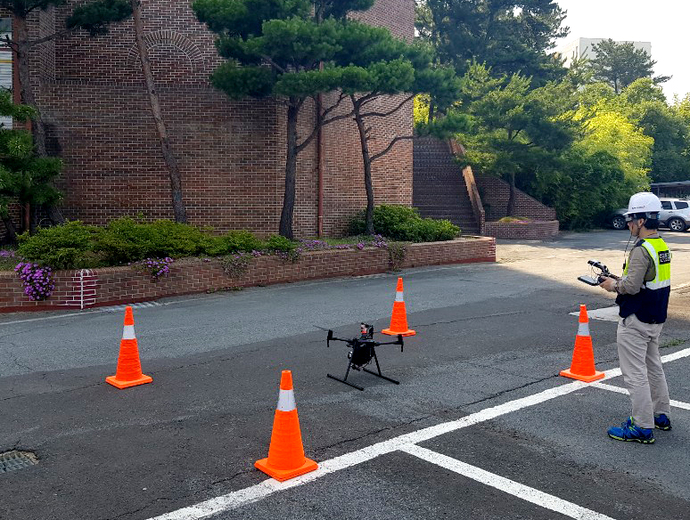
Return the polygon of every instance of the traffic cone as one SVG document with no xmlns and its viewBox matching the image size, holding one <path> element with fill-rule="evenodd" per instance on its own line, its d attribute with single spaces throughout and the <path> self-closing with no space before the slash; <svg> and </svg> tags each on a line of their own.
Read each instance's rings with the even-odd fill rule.
<svg viewBox="0 0 690 520">
<path fill-rule="evenodd" d="M 396 296 L 393 307 L 390 325 L 390 327 L 381 331 L 384 334 L 395 336 L 399 335 L 406 336 L 412 336 L 416 334 L 416 331 L 409 329 L 406 315 L 405 304 L 403 296 L 403 280 L 400 276 L 397 283 Z"/>
<path fill-rule="evenodd" d="M 281 482 L 318 469 L 317 463 L 305 457 L 301 436 L 298 416 L 294 396 L 291 371 L 283 369 L 281 380 L 278 404 L 275 413 L 273 427 L 268 456 L 255 462 L 255 467 L 277 480 Z"/>
<path fill-rule="evenodd" d="M 126 306 L 125 313 L 123 334 L 120 346 L 120 350 L 116 375 L 107 377 L 106 382 L 120 389 L 126 388 L 152 382 L 152 377 L 142 374 L 138 348 L 138 344 L 135 335 L 132 307 Z"/>
<path fill-rule="evenodd" d="M 601 379 L 605 376 L 604 372 L 596 371 L 595 366 L 592 341 L 589 330 L 589 324 L 586 306 L 583 303 L 580 307 L 579 324 L 575 342 L 573 357 L 570 369 L 562 370 L 559 375 L 587 382 L 592 382 L 596 380 Z"/>
</svg>

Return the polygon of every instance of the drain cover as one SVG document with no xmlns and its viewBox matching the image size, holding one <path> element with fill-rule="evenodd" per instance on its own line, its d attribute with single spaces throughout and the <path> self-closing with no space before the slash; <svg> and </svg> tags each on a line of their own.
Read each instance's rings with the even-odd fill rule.
<svg viewBox="0 0 690 520">
<path fill-rule="evenodd" d="M 34 453 L 14 450 L 0 454 L 0 473 L 4 473 L 29 467 L 38 464 L 38 459 Z"/>
</svg>

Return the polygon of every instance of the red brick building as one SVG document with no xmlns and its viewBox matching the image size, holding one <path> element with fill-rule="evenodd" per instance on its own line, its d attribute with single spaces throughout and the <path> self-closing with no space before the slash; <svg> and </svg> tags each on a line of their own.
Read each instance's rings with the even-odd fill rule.
<svg viewBox="0 0 690 520">
<path fill-rule="evenodd" d="M 65 217 L 99 225 L 119 216 L 143 214 L 146 219 L 172 218 L 170 187 L 146 93 L 130 20 L 113 27 L 108 35 L 92 38 L 80 33 L 38 46 L 32 60 L 34 90 L 47 127 L 48 150 L 63 157 L 65 165 L 59 185 L 65 195 L 63 210 Z M 184 196 L 190 223 L 201 226 L 212 226 L 218 230 L 248 229 L 264 235 L 277 232 L 284 190 L 285 136 L 285 110 L 269 100 L 231 101 L 208 83 L 208 76 L 220 62 L 213 45 L 214 35 L 195 19 L 190 0 L 144 0 L 142 4 L 147 43 L 165 119 L 182 173 Z M 316 236 L 321 206 L 323 234 L 334 235 L 343 231 L 350 216 L 366 205 L 359 140 L 355 125 L 348 121 L 325 128 L 320 149 L 316 141 L 299 156 L 294 226 L 296 236 Z M 374 186 L 377 202 L 412 204 L 412 143 L 403 140 L 386 156 L 374 164 Z M 377 0 L 375 6 L 360 17 L 367 22 L 389 27 L 396 36 L 411 40 L 414 32 L 414 0 Z M 384 148 L 395 135 L 409 135 L 412 130 L 412 104 L 373 127 L 372 153 Z M 37 38 L 63 27 L 68 7 L 39 13 L 30 25 Z M 313 123 L 315 108 L 308 104 L 301 124 L 303 136 Z"/>
</svg>

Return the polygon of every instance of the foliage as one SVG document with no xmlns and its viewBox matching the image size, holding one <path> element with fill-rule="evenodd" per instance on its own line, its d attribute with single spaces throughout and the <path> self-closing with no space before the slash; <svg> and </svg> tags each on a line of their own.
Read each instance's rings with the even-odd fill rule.
<svg viewBox="0 0 690 520">
<path fill-rule="evenodd" d="M 459 235 L 461 229 L 446 220 L 424 219 L 420 217 L 417 209 L 398 205 L 379 205 L 374 210 L 374 226 L 380 234 L 392 240 L 416 242 L 425 242 L 451 240 Z M 364 212 L 361 212 L 351 220 L 349 228 L 350 234 L 358 235 L 363 233 L 365 228 Z"/>
<path fill-rule="evenodd" d="M 93 250 L 94 240 L 100 232 L 99 228 L 85 225 L 78 221 L 71 221 L 63 225 L 39 229 L 35 235 L 30 237 L 28 231 L 19 236 L 19 246 L 16 255 L 26 260 L 36 262 L 42 265 L 50 266 L 55 269 L 67 269 L 79 267 L 88 267 L 83 263 L 90 257 L 89 253 Z"/>
<path fill-rule="evenodd" d="M 625 184 L 622 188 L 628 192 L 634 192 L 649 186 L 648 174 L 654 139 L 648 136 L 615 107 L 605 102 L 602 102 L 591 109 L 585 110 L 578 110 L 574 118 L 583 124 L 583 133 L 581 138 L 574 144 L 574 148 L 586 154 L 593 154 L 597 152 L 605 152 L 617 159 L 624 174 Z"/>
<path fill-rule="evenodd" d="M 119 265 L 147 258 L 195 256 L 204 252 L 209 240 L 200 229 L 195 227 L 166 220 L 161 220 L 147 224 L 140 224 L 129 218 L 122 218 L 111 221 L 108 225 L 98 236 L 94 248 L 105 260 L 110 265 Z"/>
<path fill-rule="evenodd" d="M 52 293 L 54 289 L 54 284 L 52 276 L 52 270 L 48 267 L 41 267 L 38 263 L 21 262 L 16 265 L 14 270 L 18 274 L 24 285 L 24 293 L 33 301 L 41 301 L 47 299 Z"/>
<path fill-rule="evenodd" d="M 13 199 L 21 204 L 51 204 L 57 202 L 61 197 L 60 192 L 52 186 L 52 182 L 60 173 L 62 163 L 58 158 L 40 157 L 35 154 L 33 140 L 29 131 L 20 128 L 12 129 L 0 127 L 0 215 L 6 216 L 8 211 L 8 205 Z M 15 105 L 12 101 L 10 91 L 0 90 L 0 115 L 7 116 L 23 121 L 35 115 L 35 110 L 25 105 Z"/>
<path fill-rule="evenodd" d="M 76 6 L 71 15 L 67 18 L 66 23 L 68 29 L 82 29 L 88 31 L 91 36 L 107 34 L 109 24 L 115 23 L 127 19 L 132 13 L 132 8 L 129 0 L 95 0 Z"/>
<path fill-rule="evenodd" d="M 459 75 L 465 74 L 472 62 L 485 63 L 496 77 L 518 74 L 533 78 L 534 86 L 542 86 L 549 81 L 562 78 L 566 73 L 561 61 L 548 53 L 557 39 L 567 35 L 567 29 L 560 26 L 566 15 L 554 0 L 509 1 L 477 0 L 425 0 L 417 3 L 417 29 L 421 37 L 432 44 L 436 48 L 442 63 L 452 64 Z"/>
<path fill-rule="evenodd" d="M 610 38 L 593 45 L 592 50 L 595 57 L 589 61 L 594 80 L 604 82 L 612 86 L 615 92 L 619 93 L 638 78 L 652 78 L 653 68 L 656 63 L 645 50 L 636 48 L 632 42 L 617 43 Z M 658 76 L 652 79 L 655 84 L 666 82 L 671 78 L 667 76 Z"/>
<path fill-rule="evenodd" d="M 389 260 L 392 271 L 396 271 L 400 270 L 405 260 L 407 253 L 407 244 L 403 242 L 393 242 L 388 245 Z"/>
<path fill-rule="evenodd" d="M 357 29 L 362 25 L 346 17 L 345 13 L 355 10 L 365 10 L 372 6 L 371 0 L 319 0 L 314 7 L 312 0 L 195 0 L 193 7 L 198 19 L 218 35 L 217 48 L 220 55 L 227 60 L 214 71 L 211 78 L 213 84 L 233 99 L 272 97 L 286 105 L 287 109 L 286 125 L 287 147 L 285 174 L 285 190 L 279 231 L 282 236 L 293 238 L 292 217 L 294 209 L 297 156 L 316 135 L 315 129 L 305 135 L 299 135 L 297 122 L 300 111 L 308 98 L 342 87 L 343 69 L 333 63 L 336 54 L 343 51 L 345 39 L 351 44 L 356 39 Z M 320 119 L 320 126 L 336 120 Z M 360 52 L 367 49 L 360 45 L 354 47 Z"/>
<path fill-rule="evenodd" d="M 133 268 L 151 276 L 152 281 L 158 281 L 161 277 L 168 276 L 170 272 L 170 266 L 173 262 L 173 259 L 169 257 L 163 258 L 147 258 L 133 264 Z"/>
<path fill-rule="evenodd" d="M 249 254 L 245 253 L 235 253 L 237 254 L 227 255 L 221 259 L 221 265 L 226 275 L 234 279 L 240 278 L 247 270 L 253 257 Z"/>
<path fill-rule="evenodd" d="M 16 264 L 16 252 L 12 249 L 0 249 L 0 271 L 13 269 Z"/>
<path fill-rule="evenodd" d="M 521 223 L 527 223 L 533 220 L 527 217 L 506 216 L 499 219 L 498 222 L 503 223 L 512 223 L 516 222 Z"/>
<path fill-rule="evenodd" d="M 473 124 L 469 132 L 462 133 L 459 137 L 468 151 L 463 162 L 471 165 L 475 171 L 501 176 L 510 183 L 511 192 L 505 214 L 511 215 L 513 211 L 515 187 L 529 187 L 537 172 L 557 168 L 559 155 L 570 146 L 575 136 L 576 126 L 569 110 L 575 106 L 574 90 L 568 82 L 550 83 L 536 89 L 530 89 L 530 79 L 514 73 L 511 77 L 494 78 L 486 66 L 474 63 L 463 78 L 463 104 L 457 109 L 472 117 Z"/>
<path fill-rule="evenodd" d="M 618 159 L 606 151 L 599 150 L 591 153 L 582 148 L 575 146 L 562 157 L 561 168 L 541 173 L 536 180 L 536 195 L 547 204 L 555 209 L 562 228 L 569 229 L 587 229 L 603 223 L 613 210 L 625 205 L 630 195 L 636 190 L 625 183 L 625 175 Z"/>
</svg>

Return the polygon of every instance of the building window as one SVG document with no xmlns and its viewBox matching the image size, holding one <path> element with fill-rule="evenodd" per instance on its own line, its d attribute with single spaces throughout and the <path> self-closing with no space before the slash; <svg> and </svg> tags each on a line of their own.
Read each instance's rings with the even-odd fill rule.
<svg viewBox="0 0 690 520">
<path fill-rule="evenodd" d="M 0 19 L 0 89 L 6 90 L 12 92 L 13 88 L 13 54 L 11 48 L 5 43 L 6 37 L 12 38 L 12 18 L 5 17 Z M 8 128 L 12 128 L 13 122 L 11 117 L 2 116 L 0 119 L 0 127 Z"/>
</svg>

